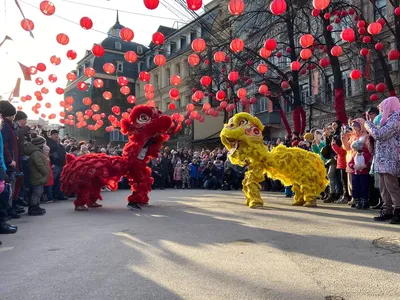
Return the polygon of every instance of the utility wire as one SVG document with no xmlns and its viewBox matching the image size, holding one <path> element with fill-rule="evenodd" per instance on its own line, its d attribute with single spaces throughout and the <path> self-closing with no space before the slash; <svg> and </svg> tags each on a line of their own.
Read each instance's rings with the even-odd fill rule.
<svg viewBox="0 0 400 300">
<path fill-rule="evenodd" d="M 180 6 L 176 7 L 177 6 L 172 6 L 171 4 L 164 0 L 165 1 L 161 1 L 160 4 L 170 11 L 172 13 L 177 16 L 180 20 L 184 21 L 184 19 L 187 23 L 187 19 L 190 19 L 190 17 L 188 18 L 189 17 L 185 14 L 186 12 L 184 9 L 182 12 L 182 8 Z"/>
</svg>

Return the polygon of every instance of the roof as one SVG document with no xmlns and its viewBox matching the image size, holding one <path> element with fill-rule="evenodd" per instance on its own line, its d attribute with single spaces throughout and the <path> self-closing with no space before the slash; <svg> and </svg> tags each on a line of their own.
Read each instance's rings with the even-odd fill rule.
<svg viewBox="0 0 400 300">
<path fill-rule="evenodd" d="M 147 49 L 148 48 L 140 44 L 133 42 L 126 42 L 122 40 L 119 38 L 113 36 L 109 36 L 101 42 L 101 46 L 107 49 L 111 50 L 124 52 L 132 50 L 133 51 L 138 52 L 137 50 L 138 46 L 142 46 L 142 51 L 146 51 Z M 121 49 L 116 49 L 116 44 L 117 42 L 121 44 Z"/>
</svg>

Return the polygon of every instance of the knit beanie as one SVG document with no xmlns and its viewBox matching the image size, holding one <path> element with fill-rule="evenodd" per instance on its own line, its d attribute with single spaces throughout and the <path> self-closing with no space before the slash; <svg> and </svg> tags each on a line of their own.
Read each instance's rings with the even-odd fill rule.
<svg viewBox="0 0 400 300">
<path fill-rule="evenodd" d="M 54 129 L 52 131 L 51 129 L 50 135 L 57 134 L 59 133 L 59 131 Z"/>
<path fill-rule="evenodd" d="M 28 118 L 27 114 L 22 111 L 17 111 L 14 121 L 18 121 L 23 120 Z"/>
<path fill-rule="evenodd" d="M 46 141 L 43 137 L 39 136 L 36 136 L 38 137 L 32 139 L 31 142 L 34 145 L 40 148 L 44 148 L 43 147 L 46 142 Z"/>
<path fill-rule="evenodd" d="M 311 133 L 306 133 L 304 136 L 304 140 L 313 140 L 314 139 L 314 135 Z"/>
<path fill-rule="evenodd" d="M 8 101 L 0 101 L 0 114 L 4 117 L 8 117 L 16 115 L 16 108 Z"/>
</svg>

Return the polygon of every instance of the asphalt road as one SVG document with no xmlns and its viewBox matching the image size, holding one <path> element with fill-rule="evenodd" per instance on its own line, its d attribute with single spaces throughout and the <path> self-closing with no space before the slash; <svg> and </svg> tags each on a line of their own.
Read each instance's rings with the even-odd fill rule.
<svg viewBox="0 0 400 300">
<path fill-rule="evenodd" d="M 265 209 L 251 210 L 243 205 L 243 195 L 239 192 L 204 191 L 198 190 L 168 190 L 151 192 L 151 205 L 139 213 L 126 209 L 126 191 L 104 193 L 104 207 L 86 212 L 74 212 L 71 200 L 45 205 L 47 215 L 40 217 L 24 217 L 14 222 L 20 229 L 15 235 L 0 235 L 3 244 L 0 248 L 0 300 L 90 299 L 103 300 L 136 299 L 140 300 L 155 299 L 250 299 L 327 299 L 331 300 L 348 299 L 400 299 L 400 248 L 393 247 L 389 250 L 375 246 L 374 241 L 383 238 L 400 238 L 400 226 L 374 223 L 371 219 L 374 212 L 351 210 L 347 206 L 331 204 L 312 209 L 290 206 L 291 201 L 280 194 L 264 193 Z"/>
</svg>

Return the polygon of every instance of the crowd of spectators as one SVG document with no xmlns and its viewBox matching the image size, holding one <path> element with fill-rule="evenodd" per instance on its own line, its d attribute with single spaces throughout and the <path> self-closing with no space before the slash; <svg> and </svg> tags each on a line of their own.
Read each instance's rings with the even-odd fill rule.
<svg viewBox="0 0 400 300">
<path fill-rule="evenodd" d="M 290 147 L 298 147 L 318 154 L 325 164 L 330 187 L 320 196 L 324 203 L 348 204 L 357 209 L 380 208 L 381 214 L 373 219 L 377 221 L 389 221 L 394 224 L 400 224 L 400 101 L 395 97 L 391 97 L 381 103 L 379 108 L 371 107 L 363 118 L 351 119 L 345 127 L 339 120 L 328 124 L 321 130 L 314 129 L 303 135 L 296 133 L 287 136 L 282 140 L 270 141 L 265 143 L 269 150 L 280 144 Z M 93 141 L 79 141 L 67 135 L 61 139 L 57 130 L 46 131 L 39 128 L 27 126 L 27 115 L 21 111 L 17 111 L 9 101 L 0 101 L 1 126 L 0 143 L 0 234 L 17 232 L 18 227 L 10 224 L 10 219 L 19 219 L 27 207 L 29 216 L 42 216 L 47 211 L 39 205 L 57 200 L 63 201 L 74 195 L 64 195 L 60 189 L 60 176 L 66 161 L 66 152 L 78 156 L 94 153 L 105 153 L 111 155 L 122 155 L 122 145 L 113 146 L 99 146 Z M 185 149 L 170 149 L 166 146 L 158 157 L 149 163 L 154 181 L 153 189 L 162 189 L 171 188 L 178 189 L 239 190 L 247 168 L 233 165 L 227 160 L 227 150 L 221 147 L 196 151 Z M 284 192 L 288 198 L 294 196 L 291 187 L 285 187 L 278 181 L 267 178 L 261 185 L 264 191 Z M 126 179 L 121 179 L 120 188 L 129 188 Z"/>
</svg>

